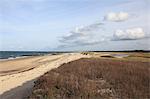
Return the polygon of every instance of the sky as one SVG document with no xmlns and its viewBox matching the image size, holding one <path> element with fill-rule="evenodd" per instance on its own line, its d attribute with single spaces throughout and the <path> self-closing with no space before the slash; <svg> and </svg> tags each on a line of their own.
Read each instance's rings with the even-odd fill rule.
<svg viewBox="0 0 150 99">
<path fill-rule="evenodd" d="M 0 50 L 3 51 L 93 51 L 91 50 L 103 51 L 110 50 L 108 51 L 117 50 L 150 50 L 150 38 L 149 40 L 150 34 L 150 0 L 0 0 Z"/>
</svg>

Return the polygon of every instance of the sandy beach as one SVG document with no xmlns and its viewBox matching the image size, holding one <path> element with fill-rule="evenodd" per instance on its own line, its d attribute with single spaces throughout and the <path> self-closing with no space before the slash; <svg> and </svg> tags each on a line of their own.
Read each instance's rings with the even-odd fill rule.
<svg viewBox="0 0 150 99">
<path fill-rule="evenodd" d="M 27 82 L 31 81 L 39 77 L 50 70 L 54 68 L 56 68 L 62 64 L 65 63 L 85 57 L 90 57 L 87 55 L 83 55 L 79 53 L 68 54 L 67 52 L 67 54 L 53 55 L 40 56 L 24 58 L 11 60 L 1 61 L 0 64 L 0 95 L 1 95 L 6 92 L 17 87 L 21 86 Z"/>
</svg>

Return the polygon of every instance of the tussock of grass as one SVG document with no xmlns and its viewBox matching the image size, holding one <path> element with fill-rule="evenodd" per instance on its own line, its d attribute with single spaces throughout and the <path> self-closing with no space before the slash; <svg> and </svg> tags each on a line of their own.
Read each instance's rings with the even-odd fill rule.
<svg viewBox="0 0 150 99">
<path fill-rule="evenodd" d="M 150 76 L 149 75 L 149 63 L 147 62 L 132 62 L 117 60 L 112 60 L 100 59 L 92 58 L 90 59 L 82 59 L 65 64 L 56 69 L 54 69 L 47 73 L 36 81 L 33 91 L 32 96 L 31 94 L 30 99 L 39 99 L 40 97 L 46 99 L 111 99 L 117 99 L 115 98 L 124 99 L 146 99 L 150 98 L 149 87 Z"/>
</svg>

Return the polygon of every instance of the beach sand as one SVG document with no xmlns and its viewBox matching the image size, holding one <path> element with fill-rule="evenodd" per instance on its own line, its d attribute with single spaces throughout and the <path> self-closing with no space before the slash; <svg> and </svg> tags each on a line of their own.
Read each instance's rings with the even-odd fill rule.
<svg viewBox="0 0 150 99">
<path fill-rule="evenodd" d="M 0 76 L 8 75 L 13 74 L 20 72 L 21 72 L 31 69 L 35 67 L 38 67 L 36 66 L 41 64 L 39 64 L 39 60 L 40 60 L 44 57 L 38 56 L 36 57 L 30 57 L 15 59 L 9 60 L 5 60 L 0 62 Z"/>
<path fill-rule="evenodd" d="M 54 68 L 56 68 L 62 64 L 82 58 L 87 57 L 91 57 L 87 55 L 83 55 L 79 53 L 75 53 L 71 54 L 67 53 L 68 54 L 52 55 L 40 56 L 32 57 L 17 59 L 12 60 L 0 61 L 0 91 L 1 99 L 5 99 L 1 96 L 5 96 L 1 94 L 3 94 L 17 87 L 21 86 L 26 83 L 35 79 L 39 77 L 50 70 Z"/>
</svg>

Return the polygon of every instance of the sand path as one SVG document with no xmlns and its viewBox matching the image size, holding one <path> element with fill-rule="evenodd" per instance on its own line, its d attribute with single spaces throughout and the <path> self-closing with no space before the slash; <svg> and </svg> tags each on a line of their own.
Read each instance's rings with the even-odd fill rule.
<svg viewBox="0 0 150 99">
<path fill-rule="evenodd" d="M 25 67 L 27 65 L 27 68 L 33 65 L 37 65 L 35 66 L 37 67 L 33 66 L 34 68 L 24 71 L 18 71 L 14 73 L 10 72 L 10 75 L 7 71 L 7 75 L 3 76 L 0 76 L 0 95 L 7 91 L 8 91 L 19 86 L 21 86 L 28 81 L 30 81 L 37 78 L 38 77 L 42 75 L 50 70 L 54 68 L 56 68 L 62 64 L 65 63 L 82 58 L 86 57 L 90 57 L 86 55 L 87 56 L 78 53 L 74 53 L 72 54 L 67 54 L 55 55 L 47 56 L 43 56 L 36 58 L 32 59 L 34 58 L 28 59 L 23 59 L 23 61 L 22 62 L 18 61 L 15 62 L 13 61 L 17 66 L 13 68 L 15 68 L 19 66 L 16 64 L 24 65 L 21 67 Z M 8 70 L 5 68 L 3 68 L 3 70 Z M 27 64 L 28 62 L 30 65 Z M 9 70 L 12 70 L 12 66 L 11 69 Z M 5 65 L 4 62 L 3 65 Z"/>
</svg>

